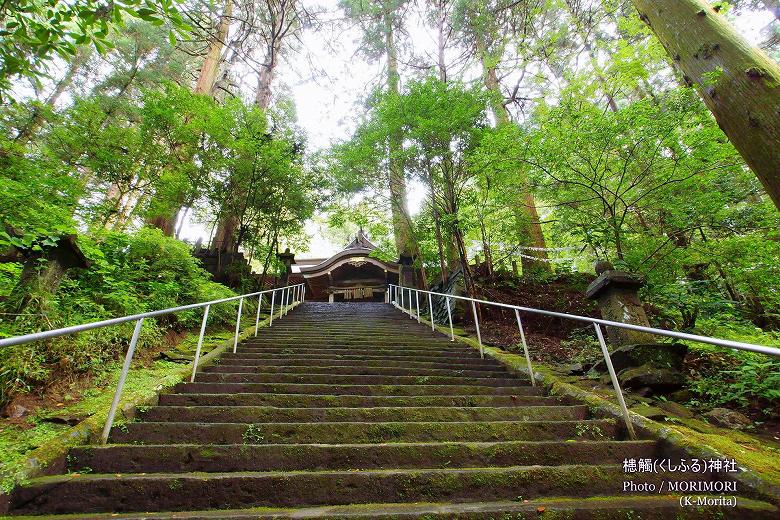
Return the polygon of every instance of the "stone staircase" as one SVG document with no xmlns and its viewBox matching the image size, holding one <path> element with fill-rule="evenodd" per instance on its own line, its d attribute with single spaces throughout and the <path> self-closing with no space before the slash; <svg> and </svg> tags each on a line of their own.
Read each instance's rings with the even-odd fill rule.
<svg viewBox="0 0 780 520">
<path fill-rule="evenodd" d="M 386 304 L 333 304 L 305 303 L 256 337 L 241 343 L 237 353 L 225 353 L 217 365 L 205 368 L 192 383 L 182 383 L 132 423 L 114 426 L 109 445 L 72 448 L 67 458 L 67 474 L 38 478 L 16 489 L 10 497 L 11 515 L 66 515 L 70 518 L 546 518 L 776 518 L 776 508 L 743 498 L 738 508 L 680 508 L 677 497 L 638 491 L 623 491 L 624 482 L 660 484 L 670 480 L 691 479 L 690 475 L 625 474 L 622 467 L 624 458 L 662 458 L 666 450 L 654 440 L 627 441 L 615 419 L 595 415 L 585 406 L 566 398 L 552 396 L 520 375 L 510 374 L 499 364 L 409 318 Z"/>
</svg>

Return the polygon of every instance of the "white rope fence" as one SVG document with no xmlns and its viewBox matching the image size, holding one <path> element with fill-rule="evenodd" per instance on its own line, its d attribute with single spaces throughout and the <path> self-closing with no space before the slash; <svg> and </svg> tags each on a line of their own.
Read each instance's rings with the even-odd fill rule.
<svg viewBox="0 0 780 520">
<path fill-rule="evenodd" d="M 573 264 L 578 261 L 592 261 L 593 255 L 584 255 L 555 258 L 545 258 L 526 253 L 529 252 L 538 252 L 542 251 L 550 253 L 559 253 L 573 251 L 585 252 L 588 246 L 587 245 L 575 246 L 568 246 L 547 248 L 509 244 L 498 242 L 490 245 L 491 249 L 507 257 L 518 258 L 523 258 L 536 261 L 541 261 L 553 264 L 562 264 L 566 263 Z M 484 250 L 484 245 L 481 241 L 475 240 L 470 241 L 469 253 L 473 255 Z"/>
</svg>

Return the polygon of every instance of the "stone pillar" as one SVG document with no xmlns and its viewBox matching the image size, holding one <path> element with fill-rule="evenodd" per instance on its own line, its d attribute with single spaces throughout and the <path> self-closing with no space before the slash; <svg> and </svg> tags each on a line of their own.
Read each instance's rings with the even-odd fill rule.
<svg viewBox="0 0 780 520">
<path fill-rule="evenodd" d="M 294 258 L 294 254 L 291 253 L 289 248 L 287 247 L 283 253 L 277 253 L 277 258 L 285 265 L 285 270 L 281 277 L 282 286 L 288 285 L 289 276 L 292 272 L 292 265 L 295 264 Z"/>
<path fill-rule="evenodd" d="M 649 326 L 649 322 L 638 294 L 638 290 L 644 283 L 641 277 L 627 272 L 615 270 L 612 265 L 607 262 L 597 262 L 595 267 L 598 276 L 588 287 L 586 291 L 586 297 L 597 301 L 603 319 L 613 321 L 643 326 Z M 611 343 L 616 346 L 654 343 L 655 337 L 651 334 L 614 327 L 607 327 L 607 334 Z"/>
<path fill-rule="evenodd" d="M 416 287 L 416 278 L 413 264 L 415 259 L 412 256 L 400 255 L 399 260 L 399 281 L 398 285 L 405 287 Z"/>
</svg>

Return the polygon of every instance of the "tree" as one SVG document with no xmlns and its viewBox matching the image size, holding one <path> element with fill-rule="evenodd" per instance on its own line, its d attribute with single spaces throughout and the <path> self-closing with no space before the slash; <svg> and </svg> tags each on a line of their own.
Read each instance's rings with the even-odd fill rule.
<svg viewBox="0 0 780 520">
<path fill-rule="evenodd" d="M 531 15 L 534 6 L 512 2 L 507 4 L 480 0 L 473 0 L 459 4 L 460 11 L 458 15 L 462 37 L 471 48 L 472 53 L 481 65 L 483 83 L 490 95 L 490 106 L 498 126 L 511 124 L 510 114 L 505 103 L 505 97 L 502 91 L 498 74 L 498 67 L 503 58 L 509 34 L 509 25 L 513 22 L 523 25 L 523 18 Z M 545 240 L 541 227 L 535 201 L 523 167 L 516 172 L 521 187 L 513 204 L 515 211 L 514 219 L 517 226 L 517 240 L 519 245 L 532 248 L 523 259 L 524 272 L 540 269 L 550 271 L 550 266 L 546 263 Z M 533 261 L 529 257 L 539 257 L 541 261 Z"/>
<path fill-rule="evenodd" d="M 404 21 L 402 11 L 406 5 L 406 0 L 381 0 L 359 1 L 345 0 L 340 3 L 349 17 L 360 22 L 363 31 L 362 52 L 371 59 L 384 56 L 387 62 L 386 69 L 386 92 L 397 96 L 400 92 L 400 83 L 398 39 L 398 33 L 402 31 Z M 399 153 L 402 146 L 402 135 L 397 131 L 388 141 L 388 184 L 396 249 L 402 256 L 413 257 L 419 256 L 419 248 L 416 241 L 408 208 L 406 180 L 403 161 Z"/>
<path fill-rule="evenodd" d="M 684 73 L 686 82 L 694 85 L 720 126 L 764 186 L 776 207 L 780 208 L 780 143 L 780 66 L 758 49 L 752 48 L 720 14 L 704 0 L 632 0 L 642 18 L 659 38 L 674 62 Z"/>
<path fill-rule="evenodd" d="M 15 77 L 22 77 L 30 80 L 37 85 L 47 74 L 47 67 L 55 56 L 68 60 L 75 56 L 79 45 L 91 44 L 101 53 L 112 46 L 110 37 L 112 30 L 121 26 L 126 17 L 138 18 L 154 24 L 170 23 L 173 31 L 184 33 L 191 29 L 183 20 L 176 7 L 177 0 L 128 0 L 114 1 L 92 0 L 69 2 L 54 0 L 14 0 L 3 2 L 0 6 L 0 101 L 11 96 L 11 80 Z"/>
</svg>

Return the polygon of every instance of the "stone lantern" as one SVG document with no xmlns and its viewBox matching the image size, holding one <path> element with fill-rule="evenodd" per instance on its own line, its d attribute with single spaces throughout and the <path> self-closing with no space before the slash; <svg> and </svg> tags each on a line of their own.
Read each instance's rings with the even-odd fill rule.
<svg viewBox="0 0 780 520">
<path fill-rule="evenodd" d="M 641 394 L 656 393 L 667 393 L 678 389 L 683 386 L 685 379 L 682 367 L 687 348 L 684 344 L 672 343 L 657 343 L 658 338 L 652 334 L 615 327 L 606 327 L 609 340 L 613 347 L 610 356 L 621 384 L 628 388 L 638 389 Z M 602 261 L 595 264 L 597 278 L 587 287 L 586 296 L 597 301 L 603 319 L 618 322 L 642 326 L 649 326 L 648 319 L 638 295 L 638 290 L 645 284 L 641 277 L 627 272 L 616 270 L 607 262 Z M 602 372 L 607 368 L 602 359 L 593 366 L 593 371 Z"/>
<path fill-rule="evenodd" d="M 618 322 L 643 326 L 649 326 L 649 322 L 638 294 L 639 289 L 644 285 L 644 280 L 639 276 L 623 271 L 616 270 L 609 262 L 601 261 L 595 263 L 597 278 L 586 288 L 586 297 L 597 301 L 603 319 Z M 617 346 L 647 343 L 653 343 L 655 339 L 652 335 L 642 332 L 614 327 L 607 327 L 607 333 L 611 343 Z"/>
<path fill-rule="evenodd" d="M 286 248 L 283 253 L 277 253 L 277 258 L 282 262 L 285 267 L 285 271 L 282 275 L 281 280 L 283 286 L 288 284 L 289 277 L 292 272 L 292 265 L 295 264 L 294 254 L 290 252 L 290 248 Z"/>
</svg>

